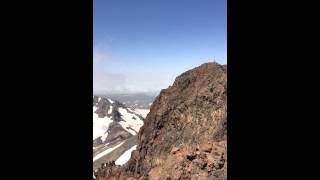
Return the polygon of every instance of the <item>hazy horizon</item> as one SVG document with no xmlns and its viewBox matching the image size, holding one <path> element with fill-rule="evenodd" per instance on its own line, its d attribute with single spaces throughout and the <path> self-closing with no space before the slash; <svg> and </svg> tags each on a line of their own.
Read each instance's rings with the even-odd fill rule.
<svg viewBox="0 0 320 180">
<path fill-rule="evenodd" d="M 93 31 L 94 29 L 93 56 L 93 89 L 94 93 L 157 93 L 171 85 L 176 77 L 182 73 L 188 70 L 214 60 L 221 64 L 227 64 L 227 23 L 226 0 L 220 0 L 215 1 L 207 0 L 195 0 L 173 1 L 166 0 L 156 1 L 148 1 L 138 0 L 134 1 L 126 0 L 94 0 Z"/>
<path fill-rule="evenodd" d="M 119 91 L 115 91 L 111 92 L 107 91 L 95 91 L 94 90 L 93 95 L 97 95 L 98 96 L 102 95 L 106 96 L 111 95 L 139 95 L 155 96 L 159 94 L 160 90 L 158 91 L 122 91 L 124 92 Z"/>
</svg>

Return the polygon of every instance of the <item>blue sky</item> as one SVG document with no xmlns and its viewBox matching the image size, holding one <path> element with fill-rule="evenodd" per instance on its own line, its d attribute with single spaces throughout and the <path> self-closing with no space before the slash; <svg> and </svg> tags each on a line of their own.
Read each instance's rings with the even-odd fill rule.
<svg viewBox="0 0 320 180">
<path fill-rule="evenodd" d="M 172 84 L 176 76 L 192 68 L 214 59 L 221 64 L 227 64 L 227 13 L 226 0 L 94 0 L 93 31 L 93 64 L 94 62 L 93 88 L 94 92 L 140 92 L 159 91 L 167 87 Z"/>
</svg>

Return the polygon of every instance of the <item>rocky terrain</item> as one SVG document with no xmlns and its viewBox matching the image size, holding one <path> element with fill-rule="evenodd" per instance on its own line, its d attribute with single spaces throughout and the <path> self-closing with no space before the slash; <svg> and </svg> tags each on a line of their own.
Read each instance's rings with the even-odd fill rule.
<svg viewBox="0 0 320 180">
<path fill-rule="evenodd" d="M 227 179 L 227 66 L 214 63 L 207 63 L 186 72 L 177 77 L 173 85 L 166 89 L 161 91 L 154 101 L 141 129 L 138 134 L 138 143 L 136 150 L 132 151 L 130 160 L 122 166 L 118 166 L 113 161 L 101 165 L 94 174 L 97 180 L 126 180 L 130 179 L 145 180 L 170 180 L 189 179 L 193 180 L 218 179 Z"/>
<path fill-rule="evenodd" d="M 129 108 L 115 100 L 110 99 L 97 96 L 93 96 L 93 170 L 96 170 L 101 164 L 106 162 L 113 161 L 120 165 L 126 162 L 124 157 L 121 158 L 121 160 L 117 161 L 127 150 L 132 149 L 137 143 L 137 134 L 140 128 L 143 124 L 144 118 L 139 115 Z"/>
</svg>

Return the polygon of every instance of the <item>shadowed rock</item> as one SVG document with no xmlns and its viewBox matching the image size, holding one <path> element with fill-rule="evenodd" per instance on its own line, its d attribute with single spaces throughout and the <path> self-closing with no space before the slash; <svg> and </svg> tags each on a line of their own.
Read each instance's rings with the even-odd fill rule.
<svg viewBox="0 0 320 180">
<path fill-rule="evenodd" d="M 99 169 L 98 178 L 107 180 L 114 179 L 138 179 L 162 180 L 173 179 L 226 179 L 227 175 L 227 67 L 226 65 L 223 66 L 216 63 L 207 63 L 186 72 L 177 77 L 173 85 L 166 89 L 161 91 L 152 104 L 150 111 L 145 120 L 145 124 L 140 130 L 138 136 L 138 143 L 137 150 L 132 152 L 133 155 L 126 165 L 121 167 L 113 164 L 109 165 L 103 169 Z"/>
</svg>

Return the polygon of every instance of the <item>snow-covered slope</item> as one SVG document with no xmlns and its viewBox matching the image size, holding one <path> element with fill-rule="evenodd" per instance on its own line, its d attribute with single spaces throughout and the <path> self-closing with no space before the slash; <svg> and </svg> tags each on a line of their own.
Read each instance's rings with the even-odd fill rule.
<svg viewBox="0 0 320 180">
<path fill-rule="evenodd" d="M 131 152 L 136 149 L 136 146 L 138 145 L 135 145 L 129 149 L 120 156 L 115 162 L 116 165 L 122 165 L 126 163 L 130 158 L 131 156 Z"/>
<path fill-rule="evenodd" d="M 109 148 L 106 150 L 96 155 L 93 159 L 93 161 L 95 161 L 106 155 L 122 145 L 123 143 L 123 142 L 119 144 L 114 147 L 110 148 Z"/>
<path fill-rule="evenodd" d="M 103 143 L 108 137 L 108 133 L 112 130 L 110 129 L 116 125 L 114 124 L 120 124 L 123 129 L 132 135 L 136 135 L 140 128 L 143 124 L 143 116 L 139 115 L 132 110 L 126 107 L 122 104 L 116 101 L 111 99 L 94 96 L 93 99 L 93 140 L 97 140 L 99 137 Z"/>
<path fill-rule="evenodd" d="M 138 132 L 140 128 L 143 124 L 143 122 L 138 115 L 135 114 L 132 110 L 120 107 L 119 106 L 119 111 L 122 116 L 121 116 L 124 121 L 120 121 L 119 124 L 126 130 L 133 135 L 136 135 Z"/>
<path fill-rule="evenodd" d="M 105 98 L 96 96 L 93 96 L 93 161 L 94 165 L 93 170 L 101 165 L 98 163 L 106 163 L 111 161 L 115 161 L 118 159 L 117 163 L 123 164 L 130 158 L 131 152 L 135 147 L 136 143 L 135 141 L 137 133 L 144 123 L 144 119 L 141 114 L 127 107 L 123 104 L 109 98 Z"/>
<path fill-rule="evenodd" d="M 150 110 L 148 109 L 138 109 L 138 108 L 134 110 L 135 113 L 140 115 L 144 118 L 146 118 L 146 117 Z"/>
<path fill-rule="evenodd" d="M 96 113 L 95 112 L 97 111 L 97 107 L 94 106 L 93 109 L 93 139 L 100 138 L 101 138 L 102 141 L 105 141 L 105 139 L 108 134 L 107 130 L 108 130 L 110 123 L 112 123 L 111 117 L 108 117 L 106 116 L 102 118 Z"/>
</svg>

